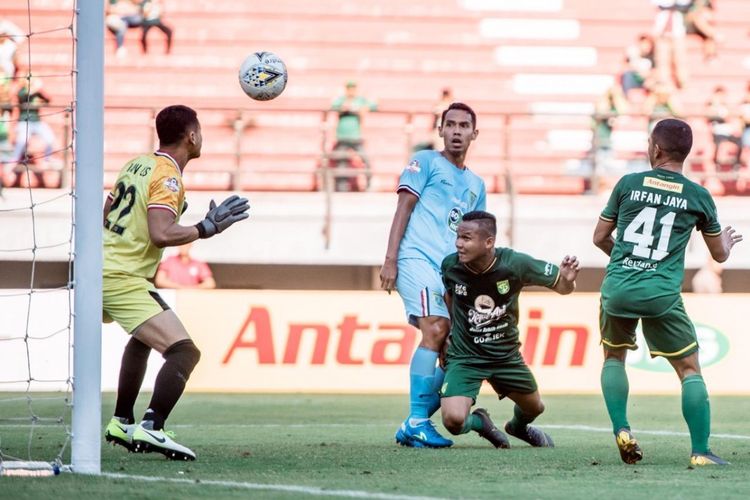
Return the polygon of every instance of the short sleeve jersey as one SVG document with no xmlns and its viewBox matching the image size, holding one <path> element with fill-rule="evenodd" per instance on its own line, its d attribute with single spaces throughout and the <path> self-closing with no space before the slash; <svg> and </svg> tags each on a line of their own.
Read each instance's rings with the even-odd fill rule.
<svg viewBox="0 0 750 500">
<path fill-rule="evenodd" d="M 685 253 L 693 227 L 711 237 L 720 234 L 721 230 L 714 201 L 706 189 L 678 173 L 662 169 L 626 175 L 616 185 L 605 208 L 599 217 L 603 220 L 615 222 L 617 231 L 614 245 L 601 289 L 602 305 L 610 315 L 623 317 L 654 317 L 662 315 L 679 302 L 684 273 Z"/>
<path fill-rule="evenodd" d="M 162 256 L 163 249 L 156 247 L 150 239 L 147 215 L 149 210 L 166 210 L 172 213 L 178 222 L 184 203 L 184 191 L 180 169 L 176 163 L 168 154 L 157 153 L 140 156 L 128 162 L 122 169 L 108 198 L 111 202 L 110 212 L 104 223 L 104 275 L 118 273 L 150 279 L 154 276 Z"/>
<path fill-rule="evenodd" d="M 467 168 L 457 168 L 437 151 L 425 150 L 416 153 L 401 174 L 398 191 L 406 190 L 419 198 L 410 218 L 399 248 L 399 259 L 414 258 L 426 259 L 438 268 L 446 255 L 455 251 L 456 231 L 463 215 L 469 211 L 486 209 L 486 190 L 483 180 Z"/>
<path fill-rule="evenodd" d="M 484 361 L 502 361 L 516 354 L 520 345 L 518 329 L 519 307 L 519 294 L 524 286 L 533 285 L 554 287 L 559 277 L 558 266 L 506 248 L 496 248 L 495 261 L 487 271 L 478 274 L 459 262 L 457 254 L 453 253 L 444 259 L 441 269 L 446 292 L 451 298 L 451 342 L 447 352 L 450 358 Z"/>
</svg>

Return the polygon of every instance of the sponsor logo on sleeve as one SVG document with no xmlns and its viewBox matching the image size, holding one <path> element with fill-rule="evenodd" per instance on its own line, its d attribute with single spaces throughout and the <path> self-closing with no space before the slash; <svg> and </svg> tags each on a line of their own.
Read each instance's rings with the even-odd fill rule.
<svg viewBox="0 0 750 500">
<path fill-rule="evenodd" d="M 170 177 L 164 181 L 164 186 L 168 189 L 173 192 L 179 192 L 179 183 L 176 177 Z"/>
<path fill-rule="evenodd" d="M 553 264 L 551 263 L 547 263 L 545 266 L 544 274 L 545 276 L 549 276 L 552 274 Z"/>
<path fill-rule="evenodd" d="M 406 166 L 405 170 L 409 171 L 410 172 L 417 173 L 421 172 L 421 168 L 418 159 L 414 159 Z"/>
</svg>

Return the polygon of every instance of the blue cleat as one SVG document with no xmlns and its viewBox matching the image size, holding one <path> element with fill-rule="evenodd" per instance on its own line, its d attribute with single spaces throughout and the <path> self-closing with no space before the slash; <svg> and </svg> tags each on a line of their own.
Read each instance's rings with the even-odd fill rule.
<svg viewBox="0 0 750 500">
<path fill-rule="evenodd" d="M 453 446 L 453 441 L 442 437 L 436 430 L 434 425 L 429 419 L 412 426 L 408 419 L 402 423 L 395 436 L 396 442 L 403 446 L 419 448 L 443 448 Z"/>
</svg>

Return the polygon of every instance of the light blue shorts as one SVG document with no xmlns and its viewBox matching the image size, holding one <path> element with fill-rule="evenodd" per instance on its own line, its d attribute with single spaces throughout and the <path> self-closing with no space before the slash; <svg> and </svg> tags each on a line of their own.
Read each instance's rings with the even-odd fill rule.
<svg viewBox="0 0 750 500">
<path fill-rule="evenodd" d="M 398 271 L 396 287 L 404 303 L 407 319 L 412 326 L 418 327 L 418 318 L 429 316 L 450 317 L 444 299 L 445 290 L 439 269 L 425 259 L 399 259 L 398 264 Z"/>
</svg>

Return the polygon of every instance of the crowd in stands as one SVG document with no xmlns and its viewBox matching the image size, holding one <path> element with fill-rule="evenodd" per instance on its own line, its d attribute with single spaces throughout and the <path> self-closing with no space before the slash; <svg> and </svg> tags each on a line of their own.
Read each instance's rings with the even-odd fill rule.
<svg viewBox="0 0 750 500">
<path fill-rule="evenodd" d="M 612 157 L 612 134 L 621 116 L 630 114 L 648 116 L 648 130 L 660 119 L 671 116 L 695 119 L 687 115 L 680 96 L 691 84 L 687 61 L 687 36 L 700 37 L 704 64 L 713 64 L 717 56 L 718 47 L 723 39 L 715 19 L 716 0 L 651 0 L 657 10 L 652 33 L 638 35 L 635 42 L 625 49 L 624 67 L 615 82 L 597 102 L 593 119 L 592 159 L 595 168 L 606 171 L 608 159 Z M 712 138 L 711 151 L 693 150 L 706 186 L 716 194 L 723 194 L 724 189 L 717 174 L 727 174 L 720 178 L 732 181 L 738 194 L 744 192 L 748 186 L 749 175 L 743 150 L 750 148 L 750 81 L 743 101 L 736 103 L 731 102 L 723 85 L 717 81 L 712 94 L 708 96 L 703 110 Z M 694 72 L 701 71 L 699 66 L 690 69 Z"/>
<path fill-rule="evenodd" d="M 40 110 L 51 101 L 43 87 L 43 81 L 40 77 L 19 76 L 18 57 L 18 47 L 26 42 L 26 34 L 16 25 L 3 19 L 0 23 L 0 119 L 0 189 L 4 186 L 19 187 L 26 181 L 33 186 L 46 187 L 44 172 L 52 167 L 52 155 L 56 139 L 52 129 L 44 120 Z M 39 140 L 32 149 L 29 144 L 34 140 Z"/>
<path fill-rule="evenodd" d="M 106 17 L 105 21 L 108 31 L 114 35 L 115 39 L 116 54 L 118 58 L 123 58 L 128 54 L 124 44 L 127 31 L 132 28 L 141 28 L 140 42 L 143 55 L 148 52 L 148 33 L 153 28 L 160 30 L 165 35 L 165 53 L 171 52 L 173 32 L 172 28 L 162 20 L 163 8 L 161 0 L 107 0 Z"/>
</svg>

